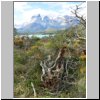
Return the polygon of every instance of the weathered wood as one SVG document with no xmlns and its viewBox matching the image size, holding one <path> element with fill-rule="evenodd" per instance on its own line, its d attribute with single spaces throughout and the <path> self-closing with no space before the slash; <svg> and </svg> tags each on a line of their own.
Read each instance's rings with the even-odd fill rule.
<svg viewBox="0 0 100 100">
<path fill-rule="evenodd" d="M 60 49 L 57 57 L 53 65 L 54 66 L 46 66 L 50 64 L 46 64 L 49 62 L 47 61 L 51 61 L 51 57 L 49 56 L 46 62 L 46 60 L 40 62 L 40 66 L 42 67 L 42 71 L 41 80 L 43 83 L 43 87 L 53 89 L 57 89 L 57 91 L 60 86 L 60 83 L 62 82 L 60 82 L 63 76 L 64 72 L 65 69 L 66 71 L 65 67 L 66 65 L 64 55 L 66 51 L 66 47 L 64 47 Z"/>
<path fill-rule="evenodd" d="M 31 81 L 31 85 L 34 93 L 34 97 L 37 97 L 36 91 L 33 83 Z"/>
</svg>

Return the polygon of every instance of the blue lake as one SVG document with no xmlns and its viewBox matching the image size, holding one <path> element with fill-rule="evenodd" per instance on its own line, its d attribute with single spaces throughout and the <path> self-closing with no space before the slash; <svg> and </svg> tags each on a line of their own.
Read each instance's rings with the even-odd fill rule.
<svg viewBox="0 0 100 100">
<path fill-rule="evenodd" d="M 28 35 L 29 38 L 33 37 L 32 36 L 40 38 L 52 36 L 54 36 L 54 34 L 51 35 L 47 34 L 35 34 L 33 35 Z M 20 35 L 20 37 L 24 36 L 28 36 L 26 35 Z"/>
</svg>

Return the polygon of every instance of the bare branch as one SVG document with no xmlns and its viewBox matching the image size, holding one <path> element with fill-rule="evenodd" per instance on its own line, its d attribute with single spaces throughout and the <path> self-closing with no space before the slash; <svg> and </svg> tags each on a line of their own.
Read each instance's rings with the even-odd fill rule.
<svg viewBox="0 0 100 100">
<path fill-rule="evenodd" d="M 81 37 L 76 33 L 75 33 L 77 37 L 77 39 L 83 40 L 87 40 L 85 39 L 87 38 Z"/>
<path fill-rule="evenodd" d="M 43 65 L 43 62 L 41 61 L 40 65 L 42 68 L 42 73 L 45 74 L 45 69 Z"/>
<path fill-rule="evenodd" d="M 83 18 L 83 14 L 81 17 L 78 13 L 79 11 L 79 9 L 81 9 L 77 4 L 75 10 L 71 11 L 79 20 L 81 24 L 85 27 L 86 27 L 86 19 Z"/>
<path fill-rule="evenodd" d="M 37 97 L 36 91 L 33 83 L 31 81 L 31 85 L 34 93 L 34 97 Z"/>
<path fill-rule="evenodd" d="M 69 58 L 66 63 L 66 73 L 68 77 L 68 66 Z"/>
<path fill-rule="evenodd" d="M 41 81 L 44 81 L 43 76 L 44 76 L 46 72 L 44 66 L 43 67 L 43 62 L 41 60 L 40 65 L 42 68 L 42 70 Z"/>
</svg>

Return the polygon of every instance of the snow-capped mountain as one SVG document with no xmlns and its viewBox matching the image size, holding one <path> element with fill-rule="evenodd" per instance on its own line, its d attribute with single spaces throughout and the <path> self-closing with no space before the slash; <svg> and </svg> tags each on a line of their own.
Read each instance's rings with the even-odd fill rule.
<svg viewBox="0 0 100 100">
<path fill-rule="evenodd" d="M 17 29 L 19 33 L 23 33 L 28 32 L 33 34 L 34 33 L 38 32 L 42 32 L 46 30 L 46 31 L 52 29 L 57 30 L 66 29 L 72 26 L 72 25 L 76 25 L 80 22 L 79 21 L 76 17 L 70 16 L 66 16 L 68 15 L 61 17 L 59 17 L 59 16 L 54 19 L 52 19 L 48 16 L 44 16 L 43 19 L 39 13 L 38 15 L 34 16 L 32 16 L 29 22 L 24 24 L 19 28 L 17 28 Z"/>
</svg>

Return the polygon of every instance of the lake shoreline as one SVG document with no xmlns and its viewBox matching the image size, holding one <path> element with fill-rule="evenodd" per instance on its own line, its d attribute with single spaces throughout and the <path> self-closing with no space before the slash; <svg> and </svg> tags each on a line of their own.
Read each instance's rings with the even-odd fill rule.
<svg viewBox="0 0 100 100">
<path fill-rule="evenodd" d="M 54 36 L 56 34 L 35 34 L 33 35 L 17 35 L 14 37 L 27 37 L 31 38 L 34 37 L 41 38 Z"/>
</svg>

